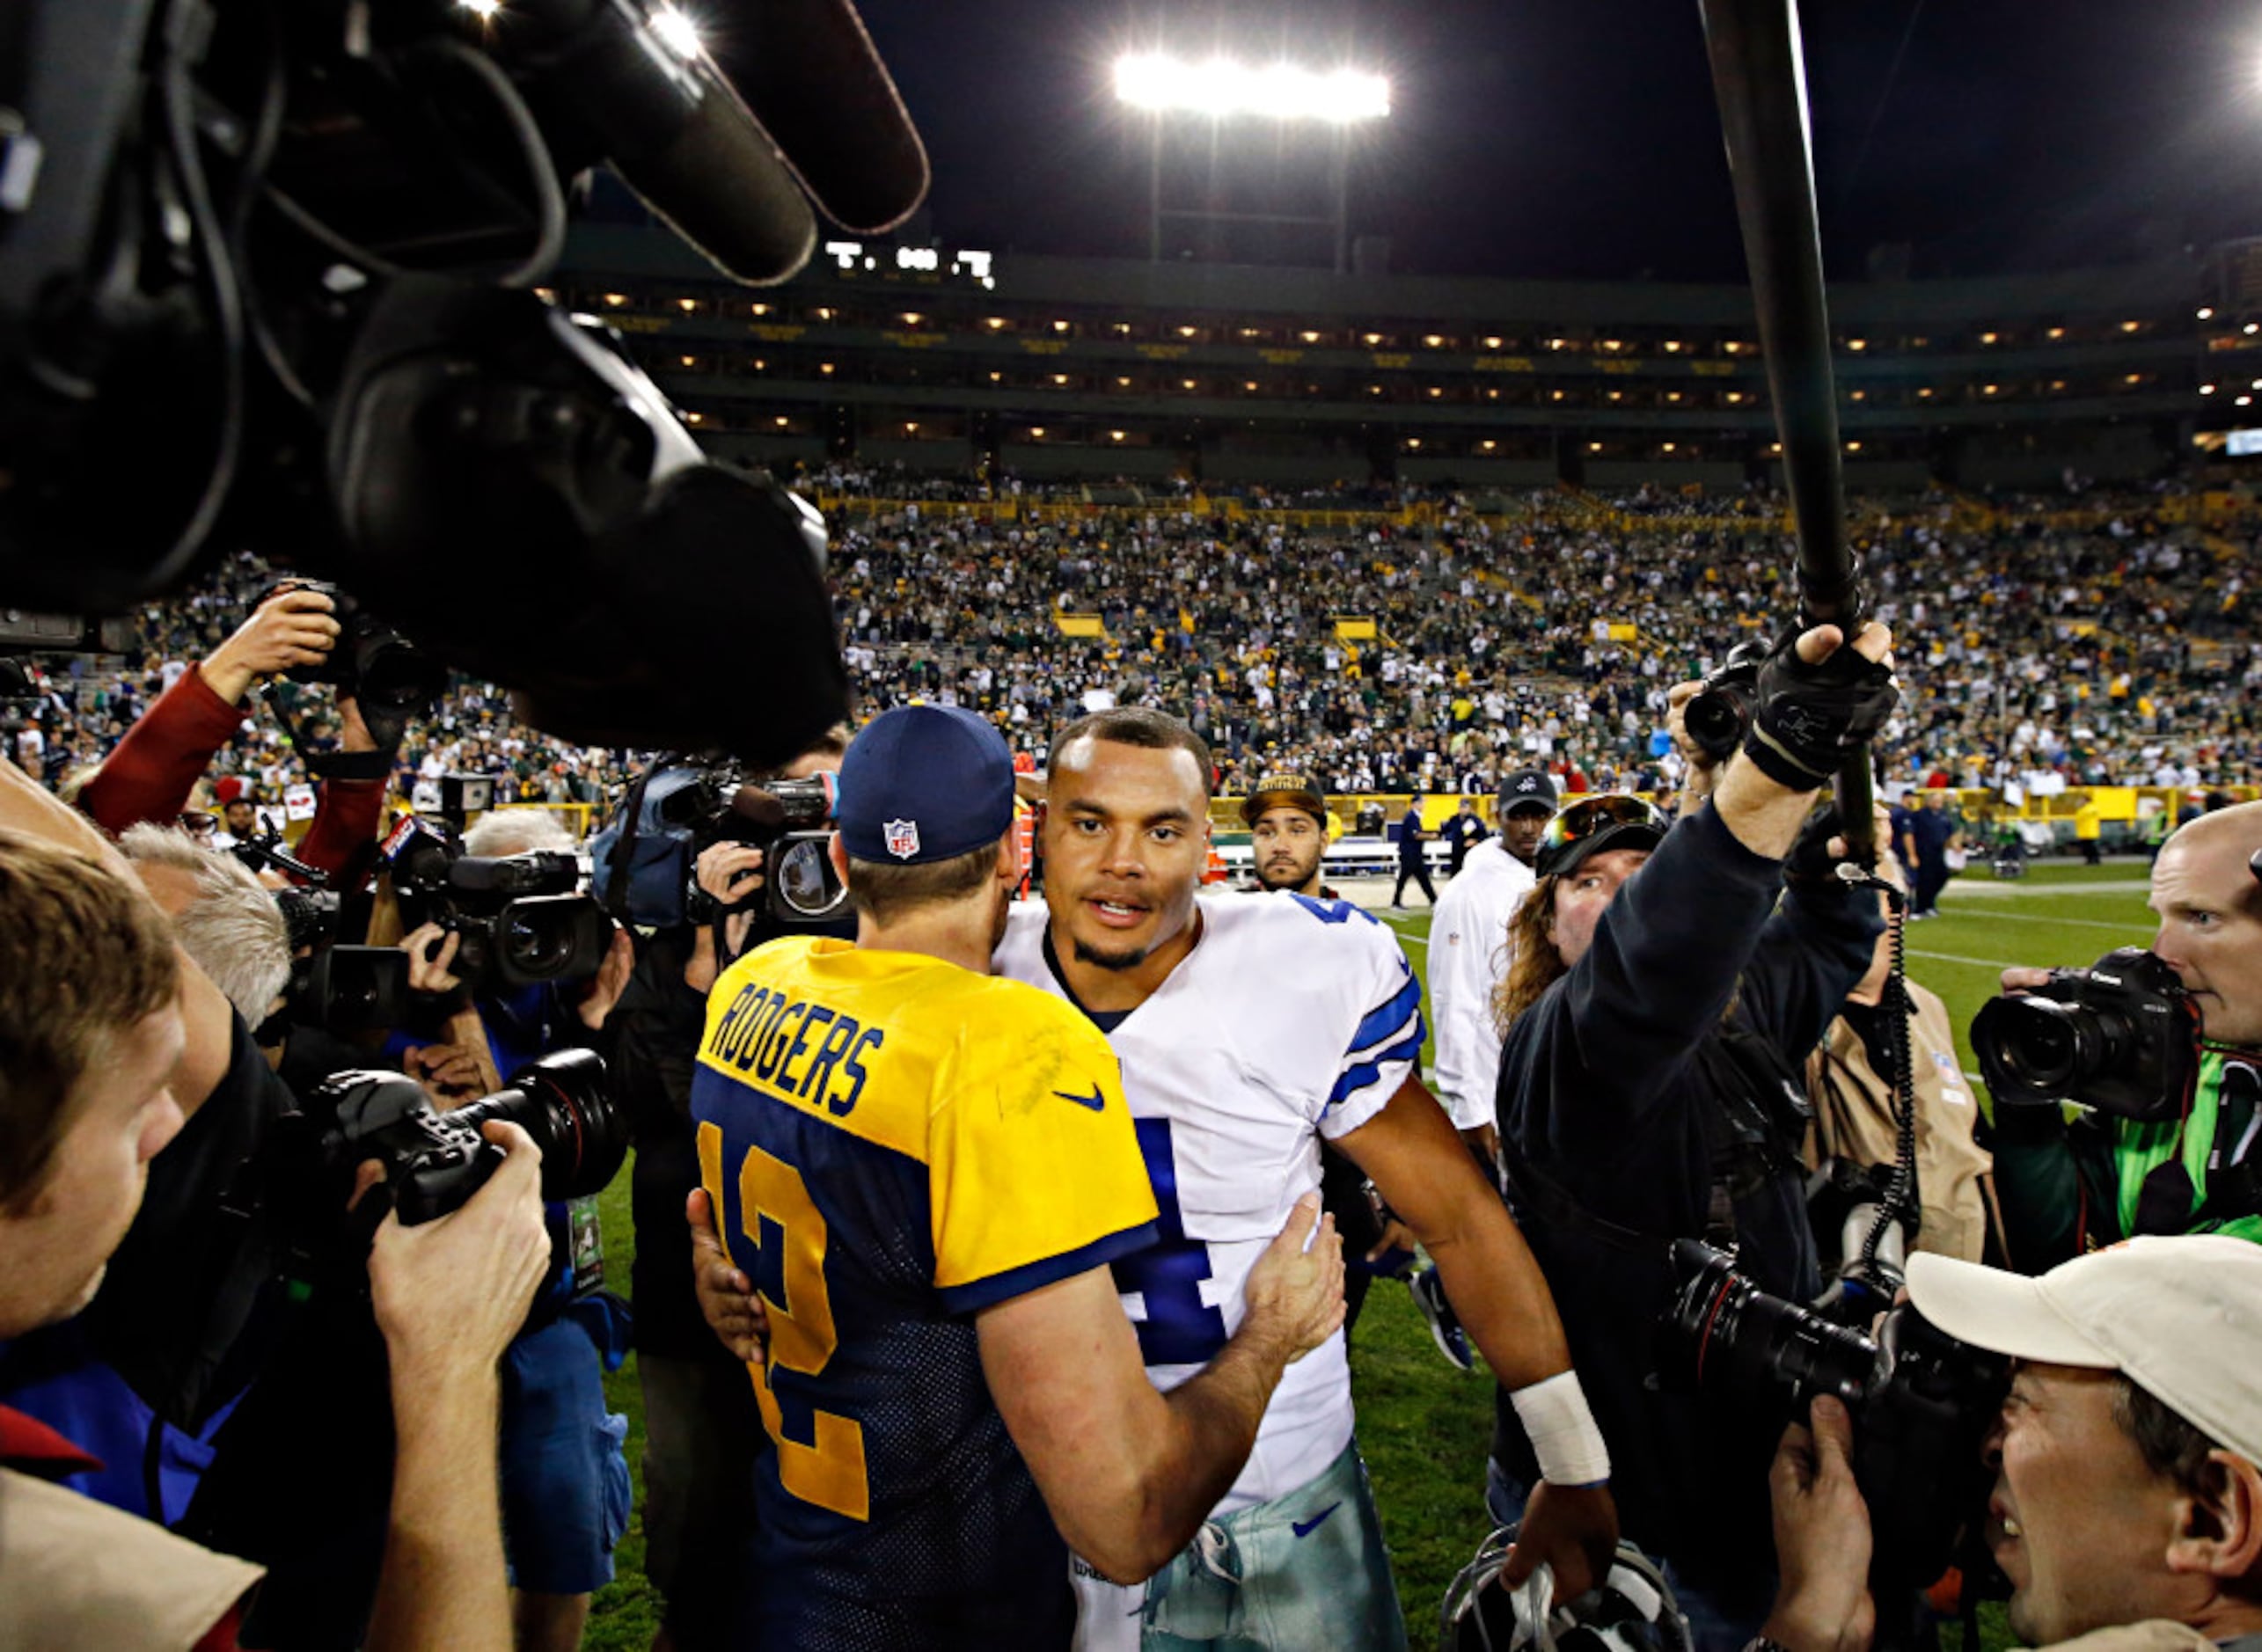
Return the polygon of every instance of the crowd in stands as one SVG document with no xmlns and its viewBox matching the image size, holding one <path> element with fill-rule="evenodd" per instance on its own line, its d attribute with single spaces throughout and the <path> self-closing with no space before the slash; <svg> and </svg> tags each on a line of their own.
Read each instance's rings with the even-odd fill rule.
<svg viewBox="0 0 2262 1652">
<path fill-rule="evenodd" d="M 1570 787 L 1672 789 L 1678 764 L 1662 735 L 1665 692 L 1796 606 L 1780 497 L 1759 490 L 1698 501 L 1656 489 L 1613 497 L 1564 492 L 1490 499 L 1448 488 L 1383 485 L 1199 496 L 1182 483 L 1161 489 L 910 476 L 836 464 L 802 478 L 804 489 L 834 502 L 831 562 L 842 638 L 861 705 L 868 712 L 920 698 L 976 707 L 1000 720 L 1019 747 L 1041 754 L 1047 732 L 1093 707 L 1147 702 L 1179 712 L 1216 747 L 1227 793 L 1280 767 L 1312 771 L 1334 793 L 1480 792 L 1527 763 L 1550 765 Z M 2211 786 L 2262 780 L 2255 691 L 2262 665 L 2244 581 L 2255 529 L 2174 521 L 2156 492 L 1977 502 L 1944 494 L 1871 502 L 1856 515 L 1856 537 L 1878 617 L 1930 640 L 1925 655 L 1900 659 L 1903 706 L 1880 746 L 1889 782 L 2039 789 L 2108 783 Z M 120 661 L 51 660 L 49 692 L 11 715 L 11 753 L 53 785 L 103 757 L 143 708 L 227 636 L 275 577 L 251 557 L 238 557 L 190 593 L 142 610 L 136 647 Z M 458 680 L 434 715 L 410 729 L 399 776 L 402 791 L 446 772 L 494 775 L 514 801 L 600 802 L 633 772 L 633 754 L 574 747 L 516 724 L 502 691 Z M 269 801 L 305 773 L 271 703 L 258 699 L 213 773 L 246 776 Z M 307 740 L 319 749 L 337 735 L 326 691 L 284 684 Z M 1098 634 L 1070 635 L 1061 616 L 1096 617 Z M 1365 512 L 1358 527 L 1309 517 Z"/>
</svg>

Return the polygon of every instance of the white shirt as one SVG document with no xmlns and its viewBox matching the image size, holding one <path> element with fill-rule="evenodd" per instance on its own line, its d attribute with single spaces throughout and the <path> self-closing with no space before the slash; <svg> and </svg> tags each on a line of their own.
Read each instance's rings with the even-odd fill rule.
<svg viewBox="0 0 2262 1652">
<path fill-rule="evenodd" d="M 1434 1083 L 1457 1129 L 1469 1130 L 1492 1123 L 1502 1038 L 1490 1014 L 1493 994 L 1510 966 L 1509 925 L 1518 904 L 1536 881 L 1533 868 L 1513 857 L 1495 837 L 1471 848 L 1461 872 L 1441 892 L 1431 925 L 1427 973 L 1437 1037 Z"/>
<path fill-rule="evenodd" d="M 1245 1277 L 1301 1195 L 1320 1187 L 1320 1137 L 1340 1137 L 1379 1115 L 1409 1075 L 1424 1037 L 1417 983 L 1392 932 L 1350 903 L 1292 895 L 1221 894 L 1198 900 L 1203 931 L 1193 949 L 1152 996 L 1109 1032 L 1160 1211 L 1159 1244 L 1116 1265 L 1116 1280 L 1155 1386 L 1167 1393 L 1200 1371 L 1241 1323 Z M 1327 1468 L 1350 1442 L 1354 1421 L 1345 1342 L 1342 1332 L 1287 1369 L 1267 1408 L 1249 1460 L 1216 1512 L 1227 1515 L 1301 1488 Z M 1041 902 L 1017 905 L 994 961 L 999 974 L 1069 998 L 1043 954 L 1049 913 Z"/>
</svg>

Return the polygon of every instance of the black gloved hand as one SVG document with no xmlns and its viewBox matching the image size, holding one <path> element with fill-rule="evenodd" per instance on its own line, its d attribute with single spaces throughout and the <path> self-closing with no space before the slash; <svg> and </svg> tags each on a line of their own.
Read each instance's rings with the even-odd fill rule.
<svg viewBox="0 0 2262 1652">
<path fill-rule="evenodd" d="M 1794 631 L 1781 640 L 1758 672 L 1753 715 L 1743 751 L 1768 778 L 1794 791 L 1813 791 L 1827 781 L 1848 757 L 1863 749 L 1883 726 L 1897 704 L 1899 690 L 1890 667 L 1866 660 L 1846 642 L 1818 666 L 1799 660 Z"/>
</svg>

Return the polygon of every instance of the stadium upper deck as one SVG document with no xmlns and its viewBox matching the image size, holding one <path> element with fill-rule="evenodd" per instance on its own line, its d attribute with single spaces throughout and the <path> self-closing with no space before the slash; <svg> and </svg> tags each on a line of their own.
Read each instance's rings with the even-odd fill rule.
<svg viewBox="0 0 2262 1652">
<path fill-rule="evenodd" d="M 1452 479 L 1471 486 L 1667 485 L 1727 488 L 1770 477 L 1775 439 L 1747 291 L 1727 285 L 1514 282 L 1210 265 L 1014 258 L 908 245 L 834 243 L 793 283 L 766 290 L 728 284 L 669 237 L 650 230 L 587 225 L 574 239 L 560 297 L 611 323 L 720 455 L 766 461 L 854 457 L 945 471 L 997 460 L 1023 476 L 1168 477 L 1288 485 Z M 2024 277 L 1842 283 L 1831 293 L 1849 487 L 1878 491 L 1940 481 L 1971 487 L 2053 485 L 2067 468 L 2105 480 L 2136 480 L 2193 456 L 2262 380 L 2262 260 L 2236 247 L 2136 265 Z"/>
</svg>

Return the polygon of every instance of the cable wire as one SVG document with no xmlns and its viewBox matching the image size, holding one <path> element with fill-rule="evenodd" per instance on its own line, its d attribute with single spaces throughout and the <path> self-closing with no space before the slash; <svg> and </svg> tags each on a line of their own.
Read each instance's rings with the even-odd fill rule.
<svg viewBox="0 0 2262 1652">
<path fill-rule="evenodd" d="M 482 82 L 493 94 L 519 147 L 537 209 L 537 243 L 520 262 L 493 279 L 502 288 L 529 288 L 546 279 L 563 252 L 567 208 L 546 144 L 523 96 L 494 60 L 450 37 L 442 36 L 421 44 L 415 52 L 460 65 Z M 376 275 L 396 277 L 414 272 L 351 240 L 271 183 L 263 186 L 264 200 L 302 232 L 344 260 Z"/>
</svg>

